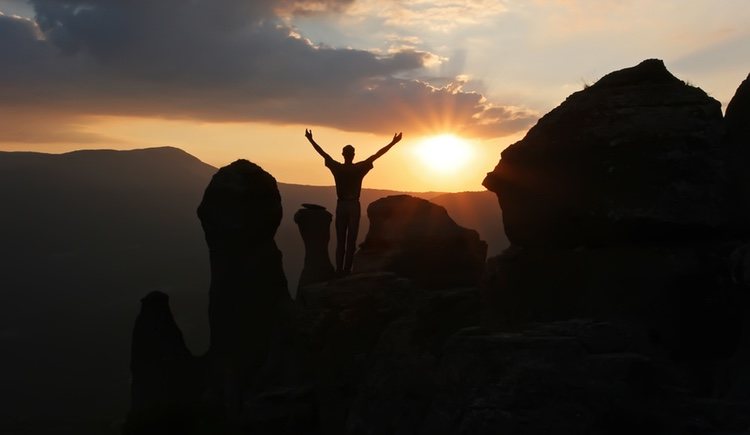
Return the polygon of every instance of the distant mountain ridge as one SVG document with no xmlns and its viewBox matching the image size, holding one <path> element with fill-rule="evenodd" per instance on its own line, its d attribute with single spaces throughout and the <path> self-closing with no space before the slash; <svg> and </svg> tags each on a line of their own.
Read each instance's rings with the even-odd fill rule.
<svg viewBox="0 0 750 435">
<path fill-rule="evenodd" d="M 138 307 L 137 300 L 153 289 L 164 291 L 171 295 L 175 316 L 193 350 L 205 349 L 207 338 L 208 255 L 196 211 L 206 186 L 217 169 L 178 148 L 163 147 L 128 151 L 88 150 L 59 154 L 24 152 L 0 152 L 0 263 L 4 269 L 0 275 L 0 344 L 6 352 L 0 377 L 2 387 L 0 427 L 12 427 L 15 420 L 49 421 L 53 428 L 62 420 L 86 420 L 96 427 L 91 433 L 105 433 L 113 419 L 121 417 L 127 407 L 128 371 L 122 362 L 128 359 L 131 329 Z M 411 193 L 444 206 L 458 224 L 477 230 L 490 246 L 490 256 L 508 246 L 498 222 L 500 208 L 492 192 L 441 193 Z M 320 204 L 333 211 L 336 201 L 334 186 L 307 186 L 279 183 L 285 216 L 275 238 L 284 256 L 284 268 L 293 294 L 302 265 L 303 245 L 292 216 L 304 201 Z M 404 192 L 363 188 L 361 201 L 364 208 L 375 199 Z M 368 224 L 363 220 L 360 231 L 360 241 L 367 234 Z"/>
</svg>

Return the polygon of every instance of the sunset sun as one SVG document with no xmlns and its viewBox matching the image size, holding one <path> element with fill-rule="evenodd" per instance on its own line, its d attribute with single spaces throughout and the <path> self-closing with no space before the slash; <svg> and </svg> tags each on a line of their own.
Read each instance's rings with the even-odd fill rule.
<svg viewBox="0 0 750 435">
<path fill-rule="evenodd" d="M 433 170 L 440 172 L 452 172 L 462 168 L 466 165 L 472 156 L 473 151 L 470 145 L 464 140 L 456 136 L 449 134 L 444 134 L 437 136 L 429 137 L 421 141 L 416 148 L 415 151 L 422 163 Z"/>
</svg>

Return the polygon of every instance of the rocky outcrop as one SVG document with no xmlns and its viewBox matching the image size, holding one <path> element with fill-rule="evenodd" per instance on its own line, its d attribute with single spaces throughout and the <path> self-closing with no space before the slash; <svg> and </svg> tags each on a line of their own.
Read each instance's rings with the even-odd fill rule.
<svg viewBox="0 0 750 435">
<path fill-rule="evenodd" d="M 680 361 L 719 361 L 733 355 L 742 342 L 741 291 L 731 270 L 743 262 L 735 251 L 742 243 L 737 217 L 742 202 L 731 170 L 732 150 L 722 138 L 724 125 L 718 102 L 699 89 L 686 84 L 669 73 L 660 60 L 647 60 L 636 66 L 609 74 L 593 85 L 572 95 L 540 120 L 523 139 L 502 152 L 500 163 L 485 179 L 485 185 L 497 193 L 512 248 L 489 262 L 483 294 L 483 326 L 514 331 L 531 322 L 559 321 L 574 318 L 590 318 L 626 324 L 647 352 L 665 352 Z"/>
<path fill-rule="evenodd" d="M 494 332 L 475 326 L 479 301 L 472 289 L 424 290 L 393 274 L 355 274 L 346 278 L 303 288 L 311 315 L 308 329 L 314 353 L 314 402 L 319 414 L 312 433 L 496 434 L 501 433 L 545 434 L 680 433 L 730 433 L 747 428 L 750 405 L 742 400 L 707 398 L 714 385 L 711 362 L 701 361 L 685 364 L 642 348 L 639 332 L 615 323 L 579 319 L 530 325 L 516 332 Z M 302 386 L 283 395 L 268 415 L 288 415 L 284 425 L 295 421 L 290 410 L 307 408 L 300 406 L 309 391 Z"/>
<path fill-rule="evenodd" d="M 482 292 L 483 325 L 494 329 L 516 330 L 531 322 L 544 322 L 578 318 L 591 318 L 628 324 L 644 346 L 658 352 L 667 352 L 676 358 L 690 360 L 727 358 L 737 350 L 742 327 L 739 303 L 741 293 L 729 274 L 732 245 L 714 244 L 667 246 L 663 245 L 566 249 L 554 247 L 513 248 L 488 261 L 487 279 Z"/>
<path fill-rule="evenodd" d="M 477 328 L 465 329 L 452 336 L 445 345 L 436 373 L 435 391 L 429 406 L 422 416 L 420 430 L 411 433 L 452 434 L 614 434 L 641 433 L 666 434 L 691 433 L 732 433 L 746 430 L 750 408 L 747 402 L 707 398 L 703 394 L 706 380 L 694 373 L 707 374 L 709 370 L 681 366 L 668 359 L 641 352 L 631 337 L 631 331 L 610 323 L 576 319 L 567 321 L 535 325 L 516 333 L 493 333 Z"/>
<path fill-rule="evenodd" d="M 594 246 L 648 240 L 677 240 L 700 237 L 726 231 L 731 221 L 730 209 L 737 199 L 731 196 L 726 168 L 727 152 L 721 145 L 722 118 L 720 103 L 698 88 L 686 84 L 668 72 L 661 60 L 650 59 L 636 66 L 608 74 L 593 85 L 568 97 L 562 104 L 541 118 L 522 140 L 505 149 L 497 166 L 484 180 L 484 185 L 497 194 L 502 208 L 506 235 L 515 246 Z"/>
<path fill-rule="evenodd" d="M 193 357 L 185 344 L 182 334 L 174 320 L 169 305 L 169 298 L 166 294 L 154 291 L 141 300 L 141 309 L 136 321 L 133 333 L 131 359 L 131 408 L 124 434 L 188 433 L 195 422 L 191 416 L 194 407 L 203 384 L 203 372 L 198 359 Z"/>
<path fill-rule="evenodd" d="M 354 272 L 388 271 L 412 279 L 418 284 L 430 288 L 445 288 L 477 284 L 482 274 L 487 251 L 487 244 L 480 240 L 477 232 L 458 226 L 450 217 L 444 208 L 425 200 L 405 195 L 396 195 L 380 199 L 370 204 L 367 211 L 370 222 L 368 234 L 355 256 Z"/>
<path fill-rule="evenodd" d="M 211 350 L 207 356 L 210 367 L 194 418 L 200 423 L 186 428 L 210 433 L 403 434 L 496 434 L 743 433 L 750 425 L 749 347 L 746 322 L 750 248 L 733 226 L 732 179 L 712 100 L 668 74 L 659 61 L 648 61 L 634 68 L 613 73 L 547 115 L 488 177 L 488 184 L 499 192 L 501 205 L 512 209 L 513 246 L 489 262 L 478 286 L 487 248 L 474 232 L 457 226 L 440 206 L 408 196 L 385 197 L 368 207 L 371 226 L 351 276 L 300 286 L 296 310 L 283 310 L 289 301 L 273 236 L 280 214 L 274 179 L 250 162 L 238 161 L 216 174 L 199 211 L 211 252 Z M 154 298 L 167 339 L 151 331 L 138 335 L 167 344 L 165 353 L 190 360 L 161 295 Z M 314 212 L 316 225 L 328 228 L 330 216 L 308 207 L 297 214 Z M 647 192 L 638 170 L 663 193 Z M 328 238 L 315 233 L 320 253 Z M 600 177 L 619 169 L 624 172 L 608 181 Z M 158 355 L 154 349 L 138 355 Z"/>
<path fill-rule="evenodd" d="M 419 415 L 413 413 L 428 406 L 433 392 L 434 373 L 443 344 L 451 334 L 462 328 L 478 324 L 478 292 L 476 288 L 436 289 L 426 290 L 409 280 L 392 273 L 374 272 L 353 274 L 348 277 L 300 289 L 309 317 L 305 330 L 309 337 L 312 359 L 321 433 L 415 433 L 421 422 Z"/>
<path fill-rule="evenodd" d="M 335 273 L 329 257 L 328 248 L 330 237 L 330 227 L 333 215 L 323 207 L 312 204 L 303 204 L 303 208 L 298 210 L 294 216 L 294 220 L 298 227 L 304 243 L 305 249 L 304 266 L 299 281 L 298 289 L 307 285 L 325 281 L 333 278 Z"/>
</svg>

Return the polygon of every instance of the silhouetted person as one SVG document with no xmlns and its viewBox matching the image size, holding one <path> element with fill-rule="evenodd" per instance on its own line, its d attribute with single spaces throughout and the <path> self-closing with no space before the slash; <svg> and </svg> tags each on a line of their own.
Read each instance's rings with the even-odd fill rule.
<svg viewBox="0 0 750 435">
<path fill-rule="evenodd" d="M 390 143 L 368 158 L 360 162 L 354 163 L 355 149 L 351 144 L 343 147 L 342 154 L 344 158 L 344 163 L 337 162 L 329 155 L 314 141 L 312 131 L 306 129 L 305 136 L 315 149 L 325 159 L 325 164 L 331 171 L 334 176 L 338 200 L 336 210 L 335 221 L 337 241 L 336 254 L 336 271 L 338 275 L 344 275 L 351 272 L 353 258 L 356 247 L 360 216 L 361 215 L 359 200 L 363 178 L 373 167 L 373 162 L 387 152 L 390 148 L 401 140 L 402 133 L 396 133 Z"/>
</svg>

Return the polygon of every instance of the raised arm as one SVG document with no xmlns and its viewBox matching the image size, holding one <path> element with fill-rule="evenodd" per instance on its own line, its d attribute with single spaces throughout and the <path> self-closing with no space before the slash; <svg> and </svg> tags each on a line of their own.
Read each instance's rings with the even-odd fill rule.
<svg viewBox="0 0 750 435">
<path fill-rule="evenodd" d="M 325 159 L 328 160 L 332 160 L 331 156 L 326 153 L 314 140 L 313 137 L 312 130 L 306 129 L 305 136 L 311 144 L 316 151 Z"/>
<path fill-rule="evenodd" d="M 398 132 L 400 133 L 395 134 L 391 142 L 382 148 L 374 154 L 367 159 L 365 159 L 371 163 L 382 156 L 388 151 L 397 143 L 401 140 L 402 136 L 402 132 Z"/>
</svg>

